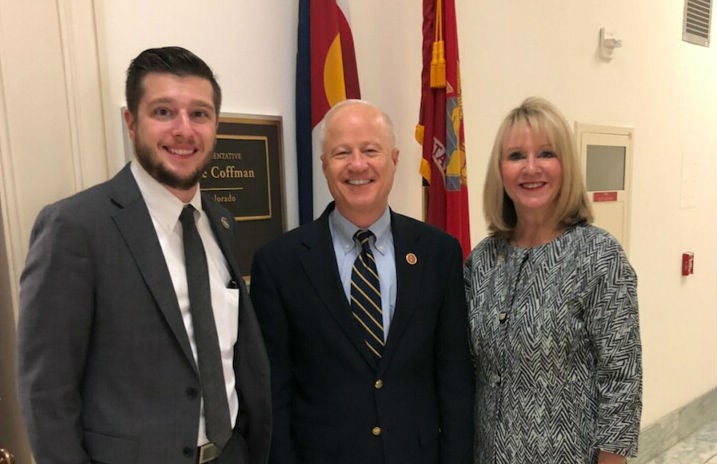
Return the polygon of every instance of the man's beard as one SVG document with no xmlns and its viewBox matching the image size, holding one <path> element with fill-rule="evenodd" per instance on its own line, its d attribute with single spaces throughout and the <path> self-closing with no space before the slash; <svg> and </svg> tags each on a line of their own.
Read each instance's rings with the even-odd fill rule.
<svg viewBox="0 0 717 464">
<path fill-rule="evenodd" d="M 150 175 L 160 183 L 172 188 L 180 190 L 189 190 L 198 183 L 210 160 L 208 156 L 206 162 L 190 175 L 185 177 L 180 176 L 166 168 L 166 167 L 158 157 L 154 157 L 151 149 L 139 141 L 135 140 L 134 147 L 137 160 Z"/>
</svg>

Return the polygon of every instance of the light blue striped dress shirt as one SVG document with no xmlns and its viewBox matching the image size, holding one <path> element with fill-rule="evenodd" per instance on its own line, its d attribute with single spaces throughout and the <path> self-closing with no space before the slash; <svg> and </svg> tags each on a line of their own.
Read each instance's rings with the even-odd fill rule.
<svg viewBox="0 0 717 464">
<path fill-rule="evenodd" d="M 368 229 L 376 236 L 370 243 L 377 266 L 381 291 L 381 302 L 383 314 L 384 342 L 387 337 L 391 320 L 394 312 L 396 299 L 396 271 L 394 246 L 390 220 L 390 211 L 387 207 L 385 213 L 373 224 Z M 329 215 L 329 225 L 340 277 L 347 300 L 350 304 L 350 283 L 353 264 L 361 249 L 360 245 L 352 237 L 359 228 L 340 214 L 335 208 Z"/>
</svg>

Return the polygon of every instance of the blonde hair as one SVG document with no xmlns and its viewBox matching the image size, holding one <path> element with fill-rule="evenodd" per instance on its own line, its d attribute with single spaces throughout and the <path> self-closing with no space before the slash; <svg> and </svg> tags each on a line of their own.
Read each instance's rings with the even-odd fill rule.
<svg viewBox="0 0 717 464">
<path fill-rule="evenodd" d="M 513 127 L 523 125 L 537 133 L 544 134 L 550 142 L 556 155 L 562 164 L 562 176 L 561 187 L 556 200 L 556 206 L 553 219 L 559 226 L 566 227 L 583 222 L 591 223 L 594 219 L 588 200 L 580 164 L 572 131 L 564 117 L 554 105 L 545 99 L 537 97 L 528 97 L 517 107 L 510 111 L 501 124 L 496 135 L 490 158 L 485 180 L 483 201 L 484 212 L 490 235 L 511 238 L 517 223 L 517 216 L 514 204 L 505 192 L 500 168 L 501 154 L 506 136 Z"/>
</svg>

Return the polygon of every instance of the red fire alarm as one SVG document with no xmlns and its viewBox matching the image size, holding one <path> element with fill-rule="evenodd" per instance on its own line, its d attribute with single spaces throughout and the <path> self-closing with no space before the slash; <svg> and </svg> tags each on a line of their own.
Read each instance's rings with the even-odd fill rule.
<svg viewBox="0 0 717 464">
<path fill-rule="evenodd" d="M 694 266 L 694 252 L 686 252 L 682 254 L 682 258 L 681 275 L 686 276 L 693 274 Z"/>
</svg>

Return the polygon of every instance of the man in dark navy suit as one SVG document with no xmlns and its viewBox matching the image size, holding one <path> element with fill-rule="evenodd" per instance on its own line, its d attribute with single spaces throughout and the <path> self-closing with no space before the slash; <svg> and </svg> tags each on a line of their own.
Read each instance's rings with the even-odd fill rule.
<svg viewBox="0 0 717 464">
<path fill-rule="evenodd" d="M 377 107 L 364 101 L 350 100 L 338 104 L 327 113 L 321 126 L 322 166 L 333 200 L 318 220 L 290 232 L 257 251 L 253 264 L 251 294 L 270 357 L 274 424 L 270 462 L 278 464 L 340 463 L 345 464 L 468 464 L 472 462 L 474 379 L 467 338 L 467 316 L 462 277 L 462 251 L 457 241 L 442 231 L 392 211 L 387 204 L 399 156 L 390 118 Z"/>
</svg>

